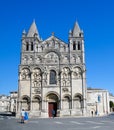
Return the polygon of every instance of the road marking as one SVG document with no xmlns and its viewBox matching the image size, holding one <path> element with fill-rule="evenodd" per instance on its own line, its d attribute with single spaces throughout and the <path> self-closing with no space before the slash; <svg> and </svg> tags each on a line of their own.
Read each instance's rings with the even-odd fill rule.
<svg viewBox="0 0 114 130">
<path fill-rule="evenodd" d="M 94 126 L 96 127 L 91 127 L 94 129 L 100 128 L 102 126 Z"/>
<path fill-rule="evenodd" d="M 87 130 L 85 129 L 89 130 L 101 128 L 103 126 L 96 126 L 94 127 L 86 127 L 78 128 L 78 130 Z M 76 130 L 76 128 L 72 128 L 72 129 L 73 130 L 73 129 Z"/>
<path fill-rule="evenodd" d="M 94 124 L 105 124 L 103 123 L 95 122 L 93 121 L 86 121 L 86 122 Z"/>
<path fill-rule="evenodd" d="M 69 121 L 72 123 L 82 125 L 84 124 L 79 122 L 73 121 Z"/>
<path fill-rule="evenodd" d="M 40 123 L 37 121 L 29 121 L 29 123 Z"/>
<path fill-rule="evenodd" d="M 55 121 L 57 122 L 54 123 L 59 124 L 64 124 L 61 122 Z"/>
<path fill-rule="evenodd" d="M 100 122 L 107 123 L 114 123 L 113 121 L 102 121 Z"/>
</svg>

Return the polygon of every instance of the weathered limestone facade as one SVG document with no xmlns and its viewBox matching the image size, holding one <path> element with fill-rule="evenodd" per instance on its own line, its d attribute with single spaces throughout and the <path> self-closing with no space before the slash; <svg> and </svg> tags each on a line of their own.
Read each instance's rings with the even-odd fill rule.
<svg viewBox="0 0 114 130">
<path fill-rule="evenodd" d="M 73 29 L 69 32 L 68 43 L 66 43 L 55 36 L 54 37 L 54 32 L 48 39 L 44 40 L 40 38 L 38 30 L 34 21 L 31 26 L 28 32 L 23 31 L 22 38 L 21 61 L 20 61 L 18 77 L 18 112 L 19 114 L 22 108 L 28 111 L 31 117 L 35 116 L 44 117 L 50 117 L 52 109 L 54 109 L 56 113 L 56 116 L 84 115 L 85 117 L 87 110 L 86 100 L 87 94 L 86 85 L 85 62 L 84 41 L 83 32 L 80 28 L 77 22 L 75 24 Z"/>
<path fill-rule="evenodd" d="M 0 112 L 3 112 L 10 111 L 10 96 L 2 95 L 0 95 Z"/>
<path fill-rule="evenodd" d="M 106 90 L 98 89 L 88 88 L 87 91 L 87 114 L 88 116 L 92 116 L 92 112 L 94 117 L 95 116 L 97 115 L 100 116 L 104 115 L 109 114 L 110 111 L 109 106 L 109 102 L 110 100 L 109 96 L 109 92 Z"/>
<path fill-rule="evenodd" d="M 10 92 L 10 111 L 16 113 L 17 111 L 17 104 L 18 92 L 17 91 L 14 91 Z"/>
</svg>

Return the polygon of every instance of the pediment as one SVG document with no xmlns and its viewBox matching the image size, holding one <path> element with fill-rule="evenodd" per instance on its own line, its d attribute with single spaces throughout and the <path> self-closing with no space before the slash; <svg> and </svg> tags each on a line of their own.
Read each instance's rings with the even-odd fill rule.
<svg viewBox="0 0 114 130">
<path fill-rule="evenodd" d="M 54 36 L 52 36 L 42 42 L 42 44 L 49 44 L 50 45 L 51 44 L 55 46 L 57 44 L 58 45 L 59 44 L 61 46 L 67 46 L 68 44 L 58 38 Z"/>
</svg>

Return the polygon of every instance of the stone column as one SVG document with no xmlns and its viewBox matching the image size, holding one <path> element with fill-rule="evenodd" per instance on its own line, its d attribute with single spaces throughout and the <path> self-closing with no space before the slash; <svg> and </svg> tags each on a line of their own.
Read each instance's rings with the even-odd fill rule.
<svg viewBox="0 0 114 130">
<path fill-rule="evenodd" d="M 87 93 L 86 82 L 85 75 L 85 71 L 83 71 L 82 74 L 82 87 L 83 101 L 82 111 L 82 115 L 84 115 L 85 116 L 87 112 L 87 105 L 86 103 L 87 99 L 86 101 L 87 97 Z"/>
<path fill-rule="evenodd" d="M 30 111 L 32 111 L 32 73 L 30 73 Z"/>
</svg>

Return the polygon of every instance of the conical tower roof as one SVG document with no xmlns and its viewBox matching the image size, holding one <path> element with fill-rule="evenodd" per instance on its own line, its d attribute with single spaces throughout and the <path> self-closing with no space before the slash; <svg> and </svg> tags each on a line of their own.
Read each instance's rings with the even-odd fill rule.
<svg viewBox="0 0 114 130">
<path fill-rule="evenodd" d="M 81 30 L 79 26 L 78 22 L 76 22 L 73 29 L 73 36 L 79 36 L 79 34 L 81 31 Z"/>
<path fill-rule="evenodd" d="M 34 20 L 30 27 L 29 31 L 28 32 L 27 37 L 34 37 L 36 35 L 40 40 L 38 30 L 36 25 L 35 20 Z"/>
</svg>

